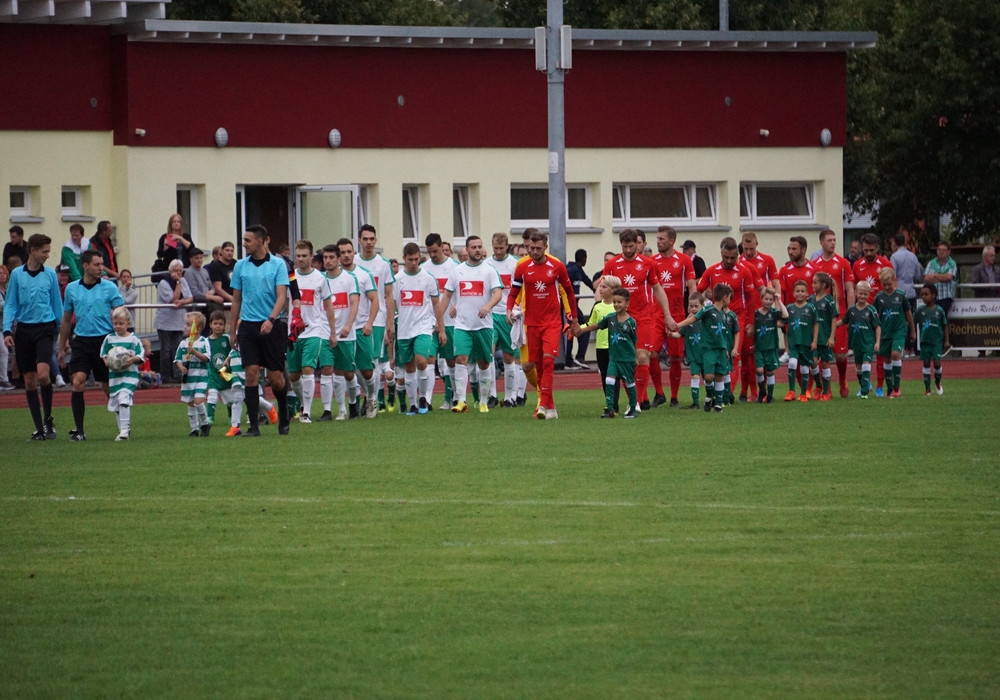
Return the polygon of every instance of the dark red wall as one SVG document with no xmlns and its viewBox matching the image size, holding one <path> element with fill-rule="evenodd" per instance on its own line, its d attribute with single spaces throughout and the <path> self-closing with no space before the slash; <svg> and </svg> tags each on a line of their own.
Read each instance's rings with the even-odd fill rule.
<svg viewBox="0 0 1000 700">
<path fill-rule="evenodd" d="M 344 148 L 546 147 L 546 80 L 534 67 L 532 50 L 314 47 L 288 45 L 176 44 L 127 41 L 98 28 L 0 26 L 0 46 L 10 41 L 24 61 L 3 60 L 14 71 L 13 98 L 0 101 L 0 128 L 114 130 L 116 143 L 137 146 L 212 146 L 215 129 L 224 125 L 233 147 L 325 147 L 330 128 L 341 130 Z M 845 143 L 845 54 L 839 53 L 661 52 L 577 51 L 566 79 L 567 139 L 568 147 L 714 147 L 818 145 L 821 128 L 830 128 L 835 146 Z M 98 97 L 98 108 L 89 107 L 90 96 Z M 135 128 L 146 129 L 146 137 L 135 137 Z M 768 139 L 759 137 L 761 128 L 771 131 Z"/>
<path fill-rule="evenodd" d="M 58 130 L 109 131 L 112 127 L 112 90 L 110 42 L 107 28 L 60 26 L 0 24 L 0 74 L 3 86 L 0 101 L 0 130 Z M 96 98 L 96 106 L 92 106 L 91 100 Z"/>
</svg>

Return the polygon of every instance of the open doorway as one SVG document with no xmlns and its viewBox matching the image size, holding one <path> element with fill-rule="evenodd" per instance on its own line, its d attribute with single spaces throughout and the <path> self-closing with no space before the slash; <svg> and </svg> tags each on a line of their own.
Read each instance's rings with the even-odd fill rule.
<svg viewBox="0 0 1000 700">
<path fill-rule="evenodd" d="M 277 253 L 283 245 L 292 245 L 292 239 L 290 228 L 289 203 L 289 185 L 243 185 L 237 189 L 238 240 L 242 241 L 242 233 L 246 226 L 256 224 L 263 225 L 268 231 L 270 238 L 270 250 Z M 242 243 L 239 243 L 239 253 L 242 257 Z"/>
</svg>

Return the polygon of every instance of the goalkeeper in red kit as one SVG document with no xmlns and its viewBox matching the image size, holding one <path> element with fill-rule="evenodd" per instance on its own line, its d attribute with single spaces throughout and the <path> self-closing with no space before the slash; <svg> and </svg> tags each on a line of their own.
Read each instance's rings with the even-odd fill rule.
<svg viewBox="0 0 1000 700">
<path fill-rule="evenodd" d="M 573 330 L 579 331 L 576 310 L 576 301 L 566 267 L 562 262 L 546 255 L 548 236 L 541 232 L 533 232 L 528 240 L 528 257 L 519 261 L 512 276 L 512 289 L 507 302 L 507 321 L 512 322 L 518 293 L 523 292 L 525 334 L 527 338 L 528 360 L 524 368 L 526 372 L 537 365 L 538 375 L 539 404 L 534 414 L 538 419 L 554 419 L 558 417 L 552 395 L 555 361 L 560 349 L 560 335 L 563 327 L 560 294 L 560 286 L 569 301 Z"/>
</svg>

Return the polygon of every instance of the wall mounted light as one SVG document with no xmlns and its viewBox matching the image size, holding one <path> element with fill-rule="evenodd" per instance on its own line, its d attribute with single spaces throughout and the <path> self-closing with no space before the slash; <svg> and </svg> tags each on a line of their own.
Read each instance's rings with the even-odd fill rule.
<svg viewBox="0 0 1000 700">
<path fill-rule="evenodd" d="M 767 138 L 769 135 L 769 130 L 767 129 L 760 129 L 760 136 L 763 138 Z"/>
<path fill-rule="evenodd" d="M 144 137 L 146 134 L 146 130 L 141 128 L 136 128 L 135 131 L 135 135 L 139 137 Z"/>
<path fill-rule="evenodd" d="M 829 129 L 825 128 L 820 132 L 820 141 L 822 146 L 826 147 L 830 145 L 832 141 L 832 135 Z"/>
<path fill-rule="evenodd" d="M 222 148 L 227 146 L 229 138 L 227 130 L 223 127 L 219 127 L 216 131 L 214 137 L 215 143 L 217 147 Z"/>
<path fill-rule="evenodd" d="M 338 129 L 331 129 L 328 135 L 328 143 L 331 148 L 338 148 L 341 144 L 341 134 Z"/>
</svg>

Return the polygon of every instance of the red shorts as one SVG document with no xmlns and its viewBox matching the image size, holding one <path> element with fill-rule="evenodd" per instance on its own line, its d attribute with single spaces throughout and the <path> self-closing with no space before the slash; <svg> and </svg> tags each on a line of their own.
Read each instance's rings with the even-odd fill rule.
<svg viewBox="0 0 1000 700">
<path fill-rule="evenodd" d="M 636 341 L 636 350 L 645 350 L 656 353 L 662 345 L 662 342 L 657 346 L 654 336 L 654 332 L 655 320 L 649 316 L 641 318 L 635 317 L 637 334 Z M 663 322 L 662 315 L 659 322 Z"/>
<path fill-rule="evenodd" d="M 666 345 L 668 357 L 684 357 L 684 342 L 683 338 L 672 338 L 666 328 L 665 320 L 661 314 L 655 314 L 652 320 L 653 326 L 652 341 L 655 348 L 654 352 L 657 352 Z M 685 317 L 678 318 L 672 315 L 674 322 L 681 322 Z"/>
<path fill-rule="evenodd" d="M 528 361 L 536 365 L 540 365 L 545 354 L 554 357 L 559 357 L 561 330 L 560 326 L 548 325 L 544 326 L 525 326 L 528 351 Z"/>
<path fill-rule="evenodd" d="M 744 316 L 741 317 L 741 347 L 740 349 L 741 353 L 749 354 L 753 354 L 755 350 L 755 338 L 753 333 L 747 333 L 747 326 L 753 323 L 754 319 L 753 314 L 748 317 Z"/>
<path fill-rule="evenodd" d="M 848 351 L 848 330 L 846 325 L 836 327 L 834 350 L 835 354 L 846 354 Z"/>
</svg>

